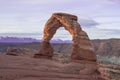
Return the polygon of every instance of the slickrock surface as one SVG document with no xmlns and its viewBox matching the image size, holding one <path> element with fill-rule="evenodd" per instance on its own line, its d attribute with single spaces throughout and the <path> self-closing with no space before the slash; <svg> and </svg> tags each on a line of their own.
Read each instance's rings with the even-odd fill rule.
<svg viewBox="0 0 120 80">
<path fill-rule="evenodd" d="M 97 65 L 94 63 L 92 63 L 93 65 L 92 65 L 88 63 L 89 64 L 81 63 L 76 63 L 72 62 L 68 64 L 62 64 L 57 62 L 57 63 L 52 60 L 48 59 L 39 59 L 27 57 L 20 56 L 4 55 L 0 54 L 0 80 L 104 80 L 99 78 L 101 77 L 97 75 L 100 73 L 97 71 L 92 70 L 92 68 L 94 68 L 94 66 L 93 66 L 94 64 Z M 90 69 L 91 68 L 91 70 L 89 71 L 86 69 Z"/>
</svg>

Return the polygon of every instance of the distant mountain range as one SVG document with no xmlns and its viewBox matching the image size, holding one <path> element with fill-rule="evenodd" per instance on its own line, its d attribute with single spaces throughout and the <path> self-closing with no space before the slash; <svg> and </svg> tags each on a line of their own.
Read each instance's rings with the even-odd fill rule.
<svg viewBox="0 0 120 80">
<path fill-rule="evenodd" d="M 32 42 L 40 42 L 40 40 L 38 40 L 31 38 L 23 38 L 11 37 L 0 37 L 0 42 L 3 43 L 11 43 L 9 42 L 16 43 L 20 43 L 18 42 L 22 43 L 26 43 L 29 42 L 27 43 Z"/>
<path fill-rule="evenodd" d="M 95 50 L 96 54 L 104 56 L 115 56 L 119 57 L 120 55 L 120 39 L 98 39 L 94 40 L 91 40 L 93 46 Z M 40 42 L 43 40 L 38 40 L 30 38 L 24 38 L 8 37 L 0 37 L 0 51 L 5 52 L 8 47 L 12 47 L 25 48 L 30 48 L 34 49 L 33 48 L 37 50 L 41 47 L 38 46 L 40 46 Z M 70 40 L 64 40 L 59 39 L 55 40 L 51 40 L 51 43 L 54 43 L 52 44 L 56 53 L 69 54 L 71 53 L 72 47 L 72 41 Z"/>
<path fill-rule="evenodd" d="M 25 38 L 11 37 L 0 37 L 0 43 L 24 43 L 37 42 L 41 42 L 42 40 L 30 38 Z M 52 43 L 72 43 L 72 41 L 71 40 L 67 40 L 55 39 L 56 40 L 51 40 Z"/>
</svg>

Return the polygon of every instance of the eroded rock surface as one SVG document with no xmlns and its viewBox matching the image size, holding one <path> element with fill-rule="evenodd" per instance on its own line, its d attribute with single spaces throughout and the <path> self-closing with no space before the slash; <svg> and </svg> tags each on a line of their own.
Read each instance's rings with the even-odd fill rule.
<svg viewBox="0 0 120 80">
<path fill-rule="evenodd" d="M 36 57 L 39 58 L 47 58 L 52 59 L 54 50 L 53 49 L 50 43 L 50 41 L 56 32 L 59 27 L 63 27 L 71 34 L 73 41 L 73 45 L 70 61 L 69 65 L 68 63 L 64 68 L 59 68 L 62 73 L 73 74 L 79 75 L 80 78 L 80 75 L 87 75 L 90 77 L 88 78 L 83 78 L 83 80 L 102 80 L 102 78 L 100 78 L 100 71 L 99 73 L 96 61 L 96 56 L 94 50 L 92 46 L 89 38 L 86 32 L 82 30 L 81 26 L 80 25 L 77 21 L 77 16 L 69 14 L 63 13 L 54 13 L 50 18 L 45 25 L 44 30 L 44 34 L 41 47 L 39 53 L 34 55 L 35 59 Z M 75 80 L 74 78 L 73 80 Z"/>
<path fill-rule="evenodd" d="M 0 54 L 0 80 L 104 80 L 98 75 L 100 74 L 97 70 L 93 70 L 94 67 L 93 64 L 89 63 L 89 64 L 82 63 L 78 63 L 72 62 L 68 64 L 62 64 L 49 59 L 44 59 L 42 58 L 38 59 L 29 57 L 17 56 L 12 56 Z"/>
<path fill-rule="evenodd" d="M 6 55 L 21 56 L 31 57 L 35 56 L 33 55 L 37 53 L 37 50 L 25 48 L 17 48 L 13 47 L 15 48 L 9 47 L 8 46 L 6 53 Z"/>
<path fill-rule="evenodd" d="M 50 18 L 45 25 L 44 32 L 43 41 L 40 49 L 39 54 L 36 54 L 35 57 L 41 56 L 39 57 L 44 56 L 51 57 L 52 59 L 53 53 L 53 49 L 51 45 L 50 46 L 50 41 L 56 32 L 59 27 L 63 27 L 68 31 L 69 31 L 72 36 L 73 42 L 73 47 L 71 57 L 71 61 L 78 61 L 80 60 L 96 62 L 96 56 L 93 48 L 86 32 L 82 30 L 80 25 L 77 21 L 77 16 L 69 14 L 63 13 L 54 13 Z"/>
</svg>

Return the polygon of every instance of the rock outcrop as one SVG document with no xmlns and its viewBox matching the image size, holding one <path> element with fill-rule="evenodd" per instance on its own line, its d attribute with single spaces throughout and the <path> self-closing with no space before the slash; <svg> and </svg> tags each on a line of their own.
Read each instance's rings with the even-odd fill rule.
<svg viewBox="0 0 120 80">
<path fill-rule="evenodd" d="M 97 70 L 95 71 L 91 69 L 90 69 L 88 73 L 88 70 L 86 75 L 85 71 L 86 73 L 86 68 L 91 68 L 93 65 L 90 64 L 78 63 L 73 62 L 68 64 L 61 64 L 52 60 L 40 58 L 40 59 L 33 58 L 29 57 L 17 56 L 12 56 L 0 54 L 0 80 L 104 80 L 99 77 L 101 76 L 98 76 L 99 72 Z M 78 72 L 80 71 L 81 73 Z"/>
<path fill-rule="evenodd" d="M 84 75 L 88 75 L 90 77 L 91 75 L 94 76 L 89 79 L 84 79 L 87 80 L 103 80 L 101 79 L 100 78 L 100 71 L 99 73 L 96 61 L 96 56 L 93 48 L 86 32 L 81 29 L 81 27 L 77 21 L 77 16 L 69 14 L 63 13 L 54 13 L 51 17 L 47 22 L 45 25 L 44 32 L 44 34 L 41 46 L 39 53 L 34 56 L 36 58 L 47 58 L 52 59 L 53 53 L 54 52 L 53 48 L 50 43 L 50 41 L 56 32 L 59 27 L 64 27 L 72 36 L 73 41 L 73 45 L 70 61 L 69 66 L 66 66 L 63 70 L 63 71 L 61 70 L 62 73 L 75 74 Z"/>
<path fill-rule="evenodd" d="M 105 39 L 101 40 L 92 40 L 93 45 L 95 49 L 95 52 L 98 54 L 96 55 L 107 56 L 114 56 L 119 57 L 120 55 L 120 39 Z"/>
<path fill-rule="evenodd" d="M 77 21 L 77 16 L 69 14 L 63 13 L 54 13 L 51 17 L 47 22 L 45 25 L 44 32 L 43 41 L 40 49 L 39 54 L 36 54 L 35 57 L 43 57 L 41 56 L 52 58 L 53 54 L 53 49 L 50 43 L 51 42 L 49 42 L 56 32 L 59 27 L 63 27 L 67 30 L 69 31 L 72 36 L 73 40 L 73 47 L 71 57 L 71 61 L 81 61 L 81 60 L 85 61 L 89 61 L 96 62 L 96 56 L 94 50 L 92 46 L 89 38 L 88 37 L 88 36 L 85 31 L 82 30 L 81 27 Z"/>
<path fill-rule="evenodd" d="M 6 53 L 6 55 L 21 56 L 32 57 L 33 57 L 36 52 L 37 54 L 37 50 L 25 48 L 16 48 L 8 47 Z"/>
</svg>

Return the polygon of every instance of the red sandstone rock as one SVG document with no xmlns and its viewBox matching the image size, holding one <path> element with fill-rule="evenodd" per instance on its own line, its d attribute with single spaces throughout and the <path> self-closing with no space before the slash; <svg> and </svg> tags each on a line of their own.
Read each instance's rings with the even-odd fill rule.
<svg viewBox="0 0 120 80">
<path fill-rule="evenodd" d="M 53 54 L 53 49 L 49 42 L 56 32 L 56 30 L 60 27 L 64 26 L 66 30 L 68 30 L 72 36 L 73 40 L 73 46 L 71 58 L 71 62 L 73 59 L 74 61 L 77 60 L 84 60 L 91 61 L 95 62 L 96 60 L 96 56 L 94 50 L 92 46 L 89 38 L 88 37 L 87 33 L 82 30 L 81 27 L 77 21 L 77 16 L 69 14 L 63 13 L 54 13 L 51 17 L 47 22 L 45 25 L 44 32 L 43 40 L 39 53 L 40 54 L 36 54 L 35 57 L 40 56 L 48 56 L 52 58 Z"/>
<path fill-rule="evenodd" d="M 35 53 L 36 55 L 37 51 L 37 50 L 25 48 L 12 48 L 11 47 L 7 48 L 6 56 L 7 55 L 20 56 L 22 56 L 33 57 Z"/>
<path fill-rule="evenodd" d="M 55 61 L 47 59 L 40 59 L 42 58 L 38 59 L 29 57 L 15 56 L 4 55 L 0 54 L 0 80 L 104 80 L 99 77 L 99 73 L 95 70 L 97 69 L 94 70 L 96 64 L 92 64 L 78 63 L 72 62 L 68 64 L 62 64 L 57 62 L 57 64 Z"/>
<path fill-rule="evenodd" d="M 45 25 L 44 32 L 44 34 L 42 44 L 40 49 L 39 54 L 35 54 L 34 58 L 35 57 L 44 58 L 52 58 L 53 54 L 53 49 L 50 43 L 51 42 L 49 42 L 56 32 L 56 30 L 60 27 L 65 27 L 65 29 L 69 31 L 72 36 L 73 40 L 73 47 L 71 57 L 71 62 L 65 66 L 61 68 L 59 68 L 61 73 L 75 74 L 78 75 L 87 75 L 90 77 L 86 79 L 84 78 L 82 79 L 87 80 L 103 80 L 101 79 L 100 78 L 100 73 L 99 73 L 96 61 L 96 56 L 94 50 L 92 46 L 89 38 L 86 32 L 81 29 L 81 27 L 77 21 L 77 16 L 69 14 L 63 13 L 54 13 L 51 17 L 47 22 Z"/>
<path fill-rule="evenodd" d="M 39 53 L 40 54 L 35 54 L 35 56 L 33 57 L 38 58 L 43 58 L 41 57 L 46 58 L 50 59 L 53 55 L 53 49 L 50 43 L 45 41 L 43 41 L 41 45 L 41 47 Z M 45 53 L 47 54 L 44 54 Z"/>
</svg>

